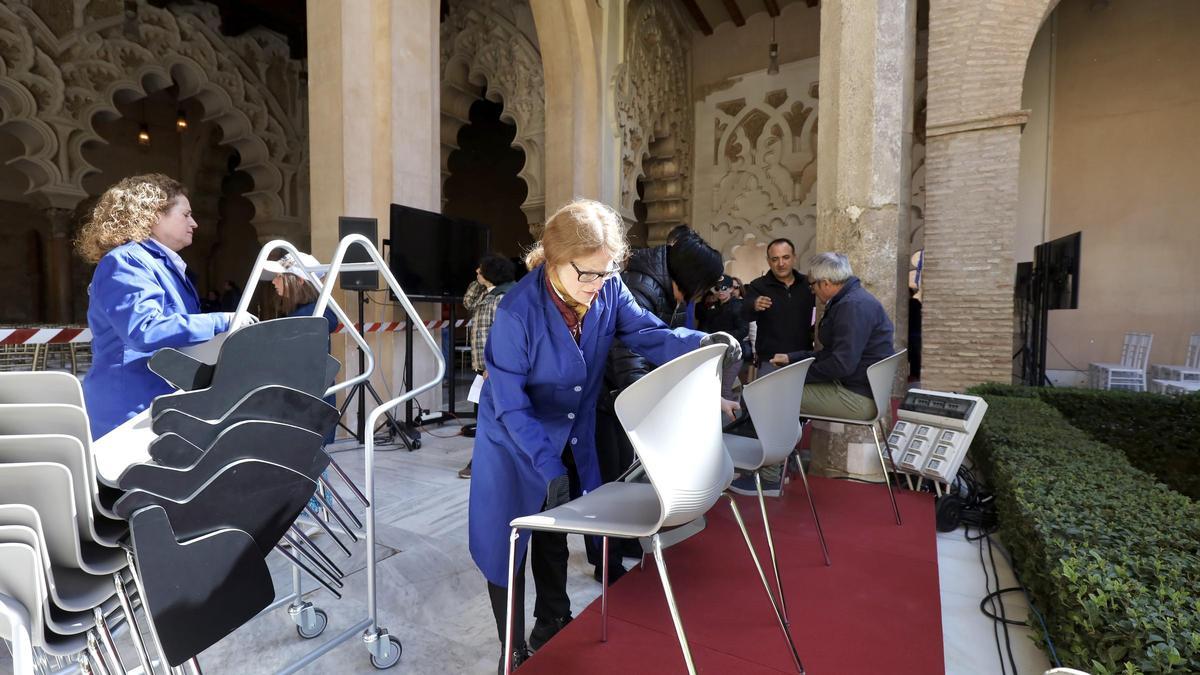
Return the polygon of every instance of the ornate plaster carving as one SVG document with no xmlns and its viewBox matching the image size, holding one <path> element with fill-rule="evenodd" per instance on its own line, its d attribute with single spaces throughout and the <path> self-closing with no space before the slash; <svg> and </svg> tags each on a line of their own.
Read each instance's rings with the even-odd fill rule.
<svg viewBox="0 0 1200 675">
<path fill-rule="evenodd" d="M 222 130 L 222 145 L 235 147 L 241 158 L 239 169 L 254 178 L 254 189 L 245 195 L 255 206 L 254 224 L 301 223 L 308 213 L 297 209 L 294 178 L 307 163 L 307 89 L 301 78 L 304 64 L 289 58 L 287 43 L 283 37 L 258 28 L 234 39 L 219 34 L 220 16 L 214 5 L 198 4 L 162 10 L 138 0 L 136 21 L 126 22 L 119 4 L 90 0 L 76 0 L 68 11 L 74 15 L 52 22 L 58 33 L 34 10 L 35 0 L 15 0 L 0 5 L 0 107 L 5 115 L 2 127 L 22 140 L 26 153 L 12 163 L 31 179 L 30 195 L 55 205 L 72 206 L 87 196 L 81 185 L 85 176 L 98 170 L 84 158 L 84 145 L 105 142 L 92 126 L 99 115 L 118 115 L 114 100 L 124 90 L 142 95 L 177 83 L 180 97 L 200 100 L 206 117 Z"/>
<path fill-rule="evenodd" d="M 525 163 L 518 175 L 527 185 L 527 197 L 521 207 L 531 225 L 540 225 L 545 217 L 544 147 L 545 123 L 545 91 L 540 49 L 522 25 L 533 25 L 527 0 L 460 0 L 451 3 L 449 13 L 441 25 L 442 119 L 443 181 L 446 176 L 448 155 L 455 149 L 458 129 L 467 122 L 470 105 L 482 95 L 489 100 L 503 104 L 501 119 L 514 125 L 517 131 L 512 144 L 525 152 Z"/>
<path fill-rule="evenodd" d="M 784 65 L 776 76 L 760 72 L 745 75 L 729 87 L 709 94 L 697 108 L 696 192 L 693 204 L 694 226 L 724 254 L 729 272 L 748 280 L 765 270 L 765 260 L 759 257 L 768 241 L 785 236 L 794 242 L 800 261 L 812 253 L 816 224 L 817 134 L 818 60 L 814 58 Z"/>
<path fill-rule="evenodd" d="M 645 0 L 629 4 L 624 61 L 615 71 L 616 115 L 621 137 L 621 192 L 619 210 L 628 221 L 633 222 L 638 180 L 644 179 L 651 242 L 660 241 L 672 224 L 686 220 L 691 191 L 692 141 L 692 116 L 690 96 L 690 34 L 676 4 Z"/>
</svg>

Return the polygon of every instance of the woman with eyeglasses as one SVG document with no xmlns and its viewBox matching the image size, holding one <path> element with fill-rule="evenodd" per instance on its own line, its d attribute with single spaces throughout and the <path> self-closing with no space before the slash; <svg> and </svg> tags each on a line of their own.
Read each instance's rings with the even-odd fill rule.
<svg viewBox="0 0 1200 675">
<path fill-rule="evenodd" d="M 609 350 L 615 338 L 655 363 L 662 363 L 709 343 L 729 344 L 728 359 L 740 358 L 740 348 L 734 339 L 681 328 L 672 330 L 638 305 L 618 275 L 628 252 L 622 220 L 611 208 L 594 201 L 578 200 L 561 208 L 546 224 L 541 241 L 526 256 L 530 272 L 508 292 L 498 306 L 485 349 L 486 380 L 480 397 L 469 508 L 469 534 L 471 555 L 486 578 L 499 639 L 504 643 L 508 576 L 509 521 L 560 505 L 601 484 L 595 444 L 595 412 Z M 521 663 L 572 619 L 566 585 L 568 550 L 564 534 L 534 532 L 530 556 L 537 590 L 536 623 L 526 644 L 524 625 L 524 568 L 531 533 L 523 531 L 518 542 L 515 592 L 513 665 Z"/>
</svg>

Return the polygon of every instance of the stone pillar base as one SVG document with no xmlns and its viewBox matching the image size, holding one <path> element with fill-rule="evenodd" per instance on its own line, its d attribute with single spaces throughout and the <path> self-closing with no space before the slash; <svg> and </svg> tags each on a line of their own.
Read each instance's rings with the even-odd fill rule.
<svg viewBox="0 0 1200 675">
<path fill-rule="evenodd" d="M 870 429 L 864 426 L 856 426 L 825 422 L 812 422 L 810 474 L 827 477 L 850 478 L 881 483 L 885 479 L 879 463 L 877 450 Z"/>
</svg>

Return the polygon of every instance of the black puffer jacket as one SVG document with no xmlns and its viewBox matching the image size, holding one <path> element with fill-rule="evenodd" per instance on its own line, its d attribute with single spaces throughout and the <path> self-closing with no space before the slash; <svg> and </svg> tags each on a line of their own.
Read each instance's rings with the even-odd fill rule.
<svg viewBox="0 0 1200 675">
<path fill-rule="evenodd" d="M 662 245 L 653 248 L 636 250 L 630 257 L 622 274 L 623 281 L 639 305 L 673 328 L 682 326 L 684 314 L 676 311 L 676 305 L 667 263 L 668 246 Z M 654 366 L 616 340 L 611 348 L 605 374 L 605 384 L 599 404 L 607 410 L 612 410 L 613 392 L 620 392 L 650 371 Z M 677 326 L 672 320 L 680 321 Z"/>
</svg>

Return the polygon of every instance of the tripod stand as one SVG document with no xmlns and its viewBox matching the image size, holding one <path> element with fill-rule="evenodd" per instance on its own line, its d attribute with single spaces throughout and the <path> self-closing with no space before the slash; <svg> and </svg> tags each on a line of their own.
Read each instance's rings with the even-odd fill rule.
<svg viewBox="0 0 1200 675">
<path fill-rule="evenodd" d="M 343 417 L 356 397 L 358 401 L 356 429 L 351 429 L 344 423 L 339 421 L 339 425 L 352 435 L 361 444 L 365 444 L 366 434 L 366 395 L 370 395 L 377 405 L 382 405 L 383 401 L 368 379 L 354 385 L 349 391 L 339 411 L 339 420 Z M 389 442 L 398 436 L 408 450 L 412 451 L 421 447 L 420 433 L 406 423 L 399 422 L 387 411 L 384 415 L 384 426 L 388 431 Z M 364 309 L 367 299 L 364 290 L 356 290 L 358 310 L 357 314 L 358 324 L 361 331 L 365 324 Z M 359 348 L 358 353 L 359 373 L 364 372 L 366 368 L 364 352 Z M 372 428 L 371 433 L 376 433 Z"/>
</svg>

